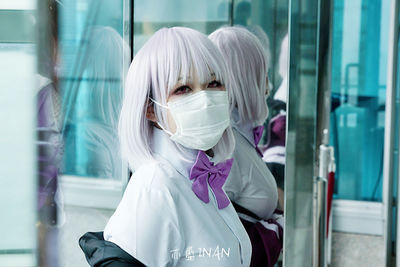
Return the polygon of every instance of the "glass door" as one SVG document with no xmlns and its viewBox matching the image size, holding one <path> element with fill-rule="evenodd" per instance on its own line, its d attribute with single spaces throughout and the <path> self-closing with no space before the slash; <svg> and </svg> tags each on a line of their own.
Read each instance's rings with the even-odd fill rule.
<svg viewBox="0 0 400 267">
<path fill-rule="evenodd" d="M 333 12 L 334 16 L 332 48 L 333 57 L 332 62 L 332 96 L 331 119 L 331 143 L 335 148 L 337 163 L 337 171 L 335 189 L 335 198 L 348 200 L 382 202 L 383 157 L 385 118 L 385 111 L 387 76 L 389 14 L 390 8 L 390 0 L 372 1 L 365 0 L 349 1 L 340 1 L 335 1 Z"/>
<path fill-rule="evenodd" d="M 333 6 L 332 65 L 330 120 L 330 143 L 335 149 L 335 155 L 337 166 L 334 189 L 333 216 L 333 231 L 380 236 L 384 235 L 384 226 L 386 221 L 391 219 L 387 214 L 392 202 L 389 192 L 394 184 L 385 182 L 393 175 L 384 170 L 392 167 L 387 165 L 390 159 L 385 151 L 385 146 L 389 145 L 391 139 L 385 138 L 385 132 L 390 132 L 393 127 L 388 123 L 387 116 L 392 116 L 393 111 L 390 102 L 394 100 L 387 94 L 391 83 L 389 75 L 391 71 L 389 61 L 393 59 L 388 50 L 390 33 L 390 12 L 394 9 L 390 6 L 396 1 L 384 0 L 375 1 L 365 0 L 348 1 L 336 0 Z"/>
<path fill-rule="evenodd" d="M 395 95 L 388 96 L 391 82 L 389 76 L 388 59 L 396 58 L 388 51 L 390 32 L 390 12 L 398 9 L 398 1 L 383 0 L 377 1 L 360 0 L 354 1 L 299 1 L 291 0 L 289 6 L 289 44 L 288 113 L 286 177 L 285 191 L 286 199 L 286 217 L 284 261 L 286 266 L 296 266 L 300 264 L 306 266 L 325 266 L 329 261 L 329 241 L 322 238 L 326 225 L 327 215 L 326 190 L 333 188 L 332 221 L 330 225 L 334 231 L 382 236 L 385 222 L 391 223 L 392 205 L 391 191 L 396 185 L 396 164 L 386 166 L 389 159 L 384 149 L 388 144 L 388 138 L 384 138 L 386 132 L 392 132 L 392 139 L 395 135 L 394 129 L 395 123 L 388 125 L 388 115 L 395 114 Z M 337 165 L 335 181 L 333 187 L 327 187 L 327 181 L 320 172 L 320 168 L 323 163 L 321 144 L 327 144 L 333 147 Z M 394 156 L 393 162 L 397 162 L 396 142 L 392 141 L 391 152 Z M 395 234 L 389 233 L 388 244 Z M 391 29 L 398 34 L 398 26 Z M 398 35 L 395 36 L 396 44 L 397 48 Z M 309 244 L 315 247 L 311 250 Z M 328 137 L 323 133 L 329 133 Z"/>
<path fill-rule="evenodd" d="M 332 216 L 331 226 L 334 231 L 382 236 L 385 220 L 389 223 L 392 212 L 392 200 L 390 193 L 396 184 L 396 179 L 389 183 L 385 182 L 393 175 L 396 164 L 385 167 L 389 159 L 384 153 L 389 138 L 384 138 L 385 132 L 395 131 L 393 126 L 387 124 L 389 114 L 395 114 L 394 107 L 387 104 L 394 101 L 394 95 L 388 98 L 387 92 L 390 88 L 388 60 L 394 58 L 388 51 L 390 32 L 390 12 L 394 10 L 394 1 L 387 0 L 373 1 L 366 0 L 348 1 L 292 1 L 290 3 L 290 30 L 289 37 L 290 51 L 289 78 L 288 137 L 287 141 L 286 232 L 285 259 L 289 266 L 295 266 L 299 261 L 307 265 L 312 263 L 306 260 L 314 259 L 314 266 L 321 264 L 324 242 L 318 239 L 318 220 L 314 216 L 324 216 L 325 204 L 318 202 L 321 197 L 325 197 L 327 187 L 318 184 L 321 175 L 317 172 L 322 160 L 320 156 L 320 144 L 327 143 L 333 147 L 337 166 L 333 193 Z M 324 141 L 323 129 L 329 129 L 329 139 Z M 392 142 L 392 153 L 397 156 L 396 142 Z M 311 243 L 315 246 L 313 252 L 306 246 Z M 395 234 L 390 234 L 386 240 L 392 239 Z M 324 258 L 329 263 L 329 254 Z M 313 178 L 317 185 L 313 189 Z M 398 33 L 398 27 L 391 28 Z M 383 170 L 390 169 L 392 173 Z"/>
<path fill-rule="evenodd" d="M 284 252 L 284 266 L 325 266 L 325 201 L 324 192 L 326 185 L 318 172 L 318 159 L 319 147 L 322 143 L 323 129 L 327 129 L 323 122 L 329 121 L 326 115 L 326 111 L 320 103 L 324 103 L 326 93 L 329 93 L 330 87 L 327 82 L 329 71 L 323 67 L 329 66 L 330 14 L 330 1 L 306 0 L 290 0 L 289 5 L 289 58 L 287 92 L 288 96 L 288 113 L 286 151 L 285 196 L 285 229 Z"/>
</svg>

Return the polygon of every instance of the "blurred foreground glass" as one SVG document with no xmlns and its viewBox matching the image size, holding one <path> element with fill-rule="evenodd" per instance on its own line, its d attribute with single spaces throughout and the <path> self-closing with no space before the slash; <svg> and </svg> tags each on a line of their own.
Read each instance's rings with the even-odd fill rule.
<svg viewBox="0 0 400 267">
<path fill-rule="evenodd" d="M 36 151 L 35 147 L 36 107 L 35 97 L 37 93 L 35 74 L 36 70 L 36 48 L 33 42 L 34 38 L 35 6 L 36 1 L 23 1 L 17 5 L 12 1 L 1 1 L 0 6 L 0 118 L 2 123 L 1 127 L 0 150 L 0 209 L 1 213 L 0 234 L 0 266 L 36 266 L 36 228 L 35 230 L 37 204 L 36 197 Z"/>
<path fill-rule="evenodd" d="M 288 124 L 286 146 L 285 203 L 285 229 L 284 252 L 284 266 L 313 266 L 314 245 L 317 237 L 313 228 L 314 221 L 313 202 L 313 189 L 315 173 L 317 129 L 317 119 L 318 67 L 318 52 L 320 41 L 318 40 L 320 20 L 318 15 L 320 6 L 317 0 L 291 0 L 290 5 L 289 59 L 288 86 Z"/>
</svg>

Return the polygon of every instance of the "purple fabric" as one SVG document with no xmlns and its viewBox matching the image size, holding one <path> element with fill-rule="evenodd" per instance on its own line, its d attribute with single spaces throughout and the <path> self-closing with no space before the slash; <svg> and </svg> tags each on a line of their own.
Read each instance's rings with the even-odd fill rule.
<svg viewBox="0 0 400 267">
<path fill-rule="evenodd" d="M 48 127 L 51 123 L 49 119 L 51 110 L 50 111 L 51 106 L 48 100 L 50 99 L 50 92 L 51 88 L 49 89 L 44 89 L 40 90 L 38 96 L 37 100 L 38 112 L 38 127 Z"/>
<path fill-rule="evenodd" d="M 268 219 L 268 223 L 277 224 L 279 231 L 279 238 L 275 231 L 265 228 L 260 222 L 252 223 L 248 221 L 241 219 L 242 223 L 244 226 L 249 236 L 252 246 L 252 255 L 250 267 L 259 267 L 263 266 L 268 267 L 273 267 L 276 263 L 278 259 L 282 249 L 283 245 L 283 230 L 281 226 L 272 219 Z"/>
<path fill-rule="evenodd" d="M 190 180 L 194 180 L 192 187 L 193 191 L 199 199 L 208 204 L 209 200 L 208 187 L 207 183 L 209 184 L 216 198 L 219 210 L 228 206 L 230 202 L 228 198 L 222 188 L 222 187 L 225 182 L 232 167 L 233 159 L 229 159 L 224 162 L 214 165 L 214 163 L 209 161 L 208 157 L 206 155 L 203 151 L 199 151 L 197 158 L 195 162 L 190 171 Z"/>
<path fill-rule="evenodd" d="M 52 91 L 55 90 L 53 84 L 49 84 L 40 90 L 37 96 L 37 132 L 38 140 L 37 140 L 39 172 L 38 199 L 38 206 L 39 210 L 43 209 L 45 214 L 42 219 L 46 220 L 51 217 L 48 213 L 55 214 L 56 212 L 55 196 L 57 188 L 57 177 L 60 163 L 62 159 L 63 149 L 61 134 L 57 126 L 57 122 L 54 116 L 53 103 Z M 48 220 L 53 221 L 53 218 Z"/>
<path fill-rule="evenodd" d="M 270 120 L 268 127 L 269 141 L 268 139 L 267 149 L 271 147 L 278 146 L 285 146 L 286 123 L 286 122 L 286 115 L 279 114 Z"/>
<path fill-rule="evenodd" d="M 254 142 L 257 153 L 262 157 L 263 157 L 263 153 L 262 152 L 258 147 L 259 142 L 261 139 L 263 133 L 264 127 L 265 126 L 258 126 L 254 128 L 253 129 Z"/>
</svg>

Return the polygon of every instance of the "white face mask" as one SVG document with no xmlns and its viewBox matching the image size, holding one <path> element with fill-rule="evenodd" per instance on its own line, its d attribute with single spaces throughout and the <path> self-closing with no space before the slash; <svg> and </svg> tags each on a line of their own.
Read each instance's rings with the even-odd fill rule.
<svg viewBox="0 0 400 267">
<path fill-rule="evenodd" d="M 159 123 L 160 127 L 166 132 L 171 135 L 170 139 L 188 148 L 201 150 L 205 151 L 215 146 L 221 138 L 225 130 L 230 123 L 228 97 L 226 91 L 214 91 L 204 90 L 193 94 L 183 97 L 178 100 L 170 102 L 165 106 L 153 100 L 152 101 L 158 105 L 163 107 L 169 109 L 176 125 L 176 132 L 173 134 L 167 130 Z"/>
</svg>

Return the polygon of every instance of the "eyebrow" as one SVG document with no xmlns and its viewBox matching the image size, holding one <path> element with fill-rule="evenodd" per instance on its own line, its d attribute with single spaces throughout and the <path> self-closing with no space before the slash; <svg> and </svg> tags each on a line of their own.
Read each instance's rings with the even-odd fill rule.
<svg viewBox="0 0 400 267">
<path fill-rule="evenodd" d="M 178 80 L 178 82 L 183 80 L 183 77 L 179 77 Z M 187 80 L 190 80 L 192 78 L 189 76 L 188 75 Z"/>
<path fill-rule="evenodd" d="M 183 77 L 178 77 L 178 81 L 184 80 L 183 79 Z M 210 76 L 216 76 L 216 74 L 215 73 L 211 73 Z M 188 75 L 187 80 L 191 80 L 191 76 L 189 76 Z"/>
</svg>

